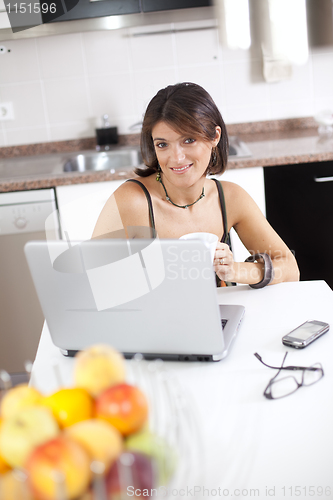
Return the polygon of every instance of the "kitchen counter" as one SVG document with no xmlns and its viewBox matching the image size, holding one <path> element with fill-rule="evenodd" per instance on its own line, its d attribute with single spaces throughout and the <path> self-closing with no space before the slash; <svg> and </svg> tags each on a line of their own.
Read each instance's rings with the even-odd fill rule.
<svg viewBox="0 0 333 500">
<path fill-rule="evenodd" d="M 229 157 L 228 169 L 233 169 L 326 161 L 333 160 L 333 137 L 329 140 L 323 140 L 318 136 L 317 129 L 311 119 L 296 119 L 233 125 L 227 126 L 229 135 L 236 135 L 246 143 L 252 153 L 252 157 Z M 65 185 L 126 179 L 135 176 L 130 168 L 114 173 L 107 171 L 73 172 L 62 172 L 62 166 L 66 159 L 75 153 L 82 152 L 77 141 L 65 141 L 67 149 L 70 142 L 78 149 L 48 154 L 37 154 L 41 151 L 47 152 L 48 144 L 38 145 L 18 146 L 14 148 L 0 148 L 0 192 L 36 189 Z M 135 134 L 130 136 L 125 136 L 128 145 L 139 145 L 139 135 Z M 93 140 L 86 140 L 83 144 L 93 149 Z M 61 143 L 56 143 L 60 146 L 57 148 L 61 151 Z M 48 148 L 52 151 L 52 142 Z"/>
<path fill-rule="evenodd" d="M 317 129 L 304 129 L 306 130 L 283 132 L 269 132 L 265 134 L 239 134 L 239 136 L 247 145 L 251 151 L 253 156 L 250 158 L 230 158 L 228 168 L 244 168 L 260 166 L 271 166 L 304 163 L 328 161 L 333 160 L 333 137 L 329 140 L 324 140 L 318 136 Z"/>
<path fill-rule="evenodd" d="M 135 175 L 131 168 L 122 168 L 117 173 L 112 173 L 108 170 L 77 172 L 63 172 L 63 166 L 68 158 L 84 152 L 78 151 L 74 153 L 60 153 L 45 155 L 17 157 L 6 159 L 0 159 L 0 192 L 27 190 L 46 188 L 64 185 L 127 179 Z"/>
</svg>

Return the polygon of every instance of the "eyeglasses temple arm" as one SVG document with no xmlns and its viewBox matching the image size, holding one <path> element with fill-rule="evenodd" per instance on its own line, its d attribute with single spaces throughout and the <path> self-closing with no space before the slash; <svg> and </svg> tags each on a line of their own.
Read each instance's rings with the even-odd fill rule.
<svg viewBox="0 0 333 500">
<path fill-rule="evenodd" d="M 281 370 L 291 370 L 295 371 L 299 370 L 303 370 L 316 371 L 321 369 L 317 367 L 312 367 L 292 366 L 292 365 L 284 367 L 283 366 L 279 367 L 275 367 L 264 363 L 261 357 L 258 353 L 254 353 L 255 356 L 261 363 L 270 368 Z"/>
<path fill-rule="evenodd" d="M 319 367 L 315 367 L 309 366 L 311 367 L 295 366 L 285 366 L 287 367 L 283 367 L 283 369 L 290 370 L 303 370 L 314 371 L 321 370 L 321 368 Z"/>
<path fill-rule="evenodd" d="M 269 365 L 264 362 L 263 361 L 261 357 L 258 353 L 254 353 L 254 355 L 261 363 L 270 368 L 279 370 L 283 367 L 276 367 Z"/>
</svg>

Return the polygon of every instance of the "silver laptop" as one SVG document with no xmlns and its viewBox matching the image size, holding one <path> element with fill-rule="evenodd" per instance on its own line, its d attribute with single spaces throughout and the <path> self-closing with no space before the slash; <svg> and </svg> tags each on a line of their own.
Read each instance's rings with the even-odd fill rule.
<svg viewBox="0 0 333 500">
<path fill-rule="evenodd" d="M 236 305 L 218 305 L 217 300 L 215 276 L 211 262 L 210 250 L 201 241 L 189 240 L 155 239 L 109 239 L 80 242 L 54 241 L 40 241 L 26 243 L 25 253 L 40 302 L 53 342 L 66 355 L 70 356 L 90 345 L 98 343 L 108 343 L 129 357 L 139 352 L 147 359 L 160 358 L 169 360 L 194 361 L 218 361 L 226 356 L 236 335 L 244 313 L 244 307 Z"/>
</svg>

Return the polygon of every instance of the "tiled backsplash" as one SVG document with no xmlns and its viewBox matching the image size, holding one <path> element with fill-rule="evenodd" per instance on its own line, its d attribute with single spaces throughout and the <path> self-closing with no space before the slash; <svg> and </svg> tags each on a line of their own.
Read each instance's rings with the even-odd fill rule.
<svg viewBox="0 0 333 500">
<path fill-rule="evenodd" d="M 227 123 L 234 123 L 311 116 L 322 109 L 333 108 L 333 47 L 311 50 L 307 65 L 293 67 L 293 76 L 291 80 L 272 84 L 265 83 L 262 76 L 262 63 L 259 50 L 255 47 L 247 51 L 231 51 L 219 45 L 218 31 L 213 20 L 200 23 L 177 23 L 173 25 L 153 26 L 144 28 L 80 33 L 2 42 L 10 51 L 0 56 L 0 102 L 12 101 L 16 120 L 0 122 L 0 146 L 27 144 L 92 137 L 102 114 L 108 113 L 111 125 L 117 126 L 120 134 L 131 133 L 129 127 L 142 119 L 143 112 L 149 100 L 161 87 L 181 81 L 193 81 L 205 87 L 216 101 Z M 168 31 L 170 32 L 150 35 L 146 31 Z M 183 31 L 189 28 L 202 28 L 197 30 Z M 136 35 L 143 31 L 147 34 Z"/>
</svg>

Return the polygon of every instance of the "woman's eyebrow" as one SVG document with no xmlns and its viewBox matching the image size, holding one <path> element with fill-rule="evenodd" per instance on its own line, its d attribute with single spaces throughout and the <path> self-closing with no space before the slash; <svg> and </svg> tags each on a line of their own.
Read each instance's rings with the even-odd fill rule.
<svg viewBox="0 0 333 500">
<path fill-rule="evenodd" d="M 160 138 L 156 137 L 158 138 L 153 138 L 153 141 L 161 140 L 164 141 L 166 140 L 164 138 Z"/>
</svg>

